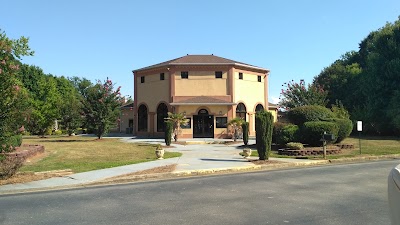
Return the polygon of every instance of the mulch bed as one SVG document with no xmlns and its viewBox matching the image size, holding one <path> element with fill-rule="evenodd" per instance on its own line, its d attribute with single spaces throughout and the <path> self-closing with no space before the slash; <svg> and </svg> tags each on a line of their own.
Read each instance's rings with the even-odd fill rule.
<svg viewBox="0 0 400 225">
<path fill-rule="evenodd" d="M 0 180 L 0 186 L 3 185 L 10 184 L 25 183 L 33 181 L 41 180 L 50 178 L 55 177 L 61 177 L 73 173 L 65 169 L 65 171 L 52 171 L 36 173 L 34 172 L 20 172 L 13 176 L 5 180 Z"/>
</svg>

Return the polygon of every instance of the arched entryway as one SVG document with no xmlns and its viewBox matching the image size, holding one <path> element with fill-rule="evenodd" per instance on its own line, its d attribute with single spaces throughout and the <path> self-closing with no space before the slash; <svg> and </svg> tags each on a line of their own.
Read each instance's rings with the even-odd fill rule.
<svg viewBox="0 0 400 225">
<path fill-rule="evenodd" d="M 210 113 L 205 109 L 201 109 L 198 111 L 198 115 L 193 115 L 193 137 L 196 138 L 213 138 L 214 136 L 214 116 L 208 114 Z"/>
<path fill-rule="evenodd" d="M 243 103 L 239 103 L 236 108 L 236 117 L 242 118 L 242 119 L 246 121 L 246 115 L 247 113 L 245 105 Z"/>
<path fill-rule="evenodd" d="M 165 118 L 169 117 L 168 116 L 168 108 L 165 103 L 160 103 L 157 108 L 157 132 L 164 132 L 165 130 Z"/>
<path fill-rule="evenodd" d="M 142 105 L 139 106 L 138 111 L 138 131 L 147 131 L 148 127 L 148 111 L 146 106 L 142 104 Z"/>
</svg>

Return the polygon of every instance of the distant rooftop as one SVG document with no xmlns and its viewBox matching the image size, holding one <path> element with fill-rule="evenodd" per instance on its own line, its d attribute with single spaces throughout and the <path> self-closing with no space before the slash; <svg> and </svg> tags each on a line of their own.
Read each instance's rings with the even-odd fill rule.
<svg viewBox="0 0 400 225">
<path fill-rule="evenodd" d="M 134 70 L 133 72 L 157 68 L 159 67 L 163 67 L 171 65 L 233 65 L 246 67 L 256 69 L 263 70 L 267 72 L 270 70 L 263 68 L 244 63 L 228 59 L 213 55 L 187 55 L 182 57 L 181 57 L 160 63 L 156 64 L 146 67 Z"/>
</svg>

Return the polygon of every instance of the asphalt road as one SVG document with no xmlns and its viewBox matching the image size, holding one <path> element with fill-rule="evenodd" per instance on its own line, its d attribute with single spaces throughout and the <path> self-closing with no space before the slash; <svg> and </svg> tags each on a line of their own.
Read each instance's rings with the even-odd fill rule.
<svg viewBox="0 0 400 225">
<path fill-rule="evenodd" d="M 186 224 L 319 224 L 345 225 L 360 224 L 390 224 L 387 202 L 387 177 L 391 169 L 398 164 L 399 160 L 327 166 L 227 175 L 222 175 L 111 186 L 4 196 L 0 196 L 0 224 L 50 224 Z"/>
</svg>

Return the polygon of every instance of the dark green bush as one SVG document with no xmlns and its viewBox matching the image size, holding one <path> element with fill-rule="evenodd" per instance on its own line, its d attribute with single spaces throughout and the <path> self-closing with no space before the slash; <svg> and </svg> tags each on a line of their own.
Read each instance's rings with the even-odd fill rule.
<svg viewBox="0 0 400 225">
<path fill-rule="evenodd" d="M 299 126 L 305 123 L 305 122 L 314 121 L 325 121 L 335 117 L 332 111 L 322 106 L 312 105 L 306 105 L 308 106 L 303 106 L 297 107 L 289 111 L 288 114 L 289 121 L 294 124 Z"/>
<path fill-rule="evenodd" d="M 291 124 L 287 124 L 287 125 L 283 127 L 280 131 L 280 133 L 276 138 L 276 143 L 280 145 L 283 145 L 289 142 L 293 142 L 298 141 L 299 128 L 297 125 Z"/>
<path fill-rule="evenodd" d="M 287 124 L 288 123 L 276 122 L 273 124 L 273 128 L 272 141 L 274 143 L 278 143 L 277 140 L 281 134 L 283 127 L 285 127 Z"/>
<path fill-rule="evenodd" d="M 309 122 L 305 122 L 301 128 L 301 137 L 300 141 L 305 144 L 307 144 L 311 146 L 322 146 L 322 143 L 321 139 L 324 133 L 324 131 L 328 134 L 332 134 L 335 136 L 335 140 L 332 142 L 335 142 L 338 135 L 339 127 L 335 122 L 317 121 L 311 121 Z"/>
<path fill-rule="evenodd" d="M 271 149 L 272 140 L 273 124 L 273 116 L 270 112 L 266 111 L 262 111 L 257 113 L 255 117 L 256 139 L 256 144 L 259 157 L 260 160 L 268 160 Z"/>
<path fill-rule="evenodd" d="M 351 134 L 353 128 L 353 124 L 351 120 L 349 119 L 341 119 L 335 118 L 331 120 L 334 122 L 338 125 L 339 129 L 337 137 L 336 143 L 338 143 L 342 141 L 346 138 Z"/>
<path fill-rule="evenodd" d="M 22 135 L 19 134 L 17 135 L 2 137 L 0 137 L 0 151 L 9 152 L 13 151 L 15 147 L 17 147 L 21 146 L 22 142 Z"/>
<path fill-rule="evenodd" d="M 166 145 L 169 146 L 171 145 L 172 134 L 173 130 L 173 122 L 169 121 L 165 121 L 165 130 L 164 137 Z"/>
<path fill-rule="evenodd" d="M 243 122 L 241 126 L 242 128 L 243 135 L 243 139 L 244 145 L 248 145 L 249 135 L 249 123 L 247 122 Z"/>
</svg>

